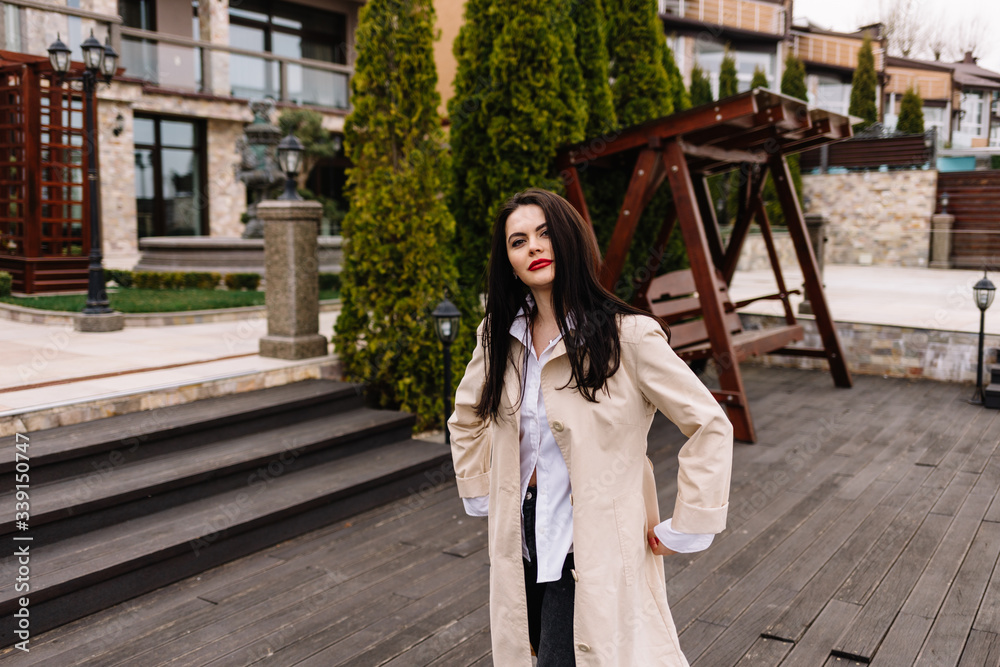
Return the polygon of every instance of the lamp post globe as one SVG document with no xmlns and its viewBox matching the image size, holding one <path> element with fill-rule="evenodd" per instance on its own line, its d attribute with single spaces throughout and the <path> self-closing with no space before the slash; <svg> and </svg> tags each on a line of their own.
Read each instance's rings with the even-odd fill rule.
<svg viewBox="0 0 1000 667">
<path fill-rule="evenodd" d="M 984 276 L 973 287 L 974 300 L 981 313 L 978 344 L 976 392 L 970 402 L 974 404 L 982 405 L 985 401 L 982 372 L 983 368 L 984 358 L 985 312 L 992 305 L 995 295 L 996 287 L 987 277 L 985 269 Z"/>
<path fill-rule="evenodd" d="M 457 338 L 461 317 L 461 313 L 453 303 L 446 298 L 435 309 L 432 313 L 434 320 L 436 334 L 443 345 L 444 377 L 443 388 L 444 410 L 444 425 L 445 443 L 450 445 L 450 433 L 447 427 L 447 423 L 451 410 L 450 400 L 451 380 L 450 346 Z"/>
<path fill-rule="evenodd" d="M 301 161 L 304 148 L 302 144 L 293 134 L 289 134 L 280 141 L 277 147 L 279 165 L 286 174 L 285 190 L 277 199 L 282 200 L 301 200 L 296 187 L 296 178 L 301 168 Z"/>
<path fill-rule="evenodd" d="M 112 46 L 110 42 L 110 36 L 108 36 L 104 48 L 103 58 L 101 68 L 101 72 L 105 78 L 106 82 L 110 83 L 117 70 L 117 64 L 118 54 Z"/>
<path fill-rule="evenodd" d="M 105 49 L 103 44 L 95 38 L 92 30 L 90 36 L 82 43 L 80 47 L 83 53 L 85 68 L 95 73 L 99 72 L 104 58 Z"/>
<path fill-rule="evenodd" d="M 48 48 L 49 58 L 54 71 L 60 75 L 64 75 L 68 72 L 70 64 L 71 50 L 61 40 L 57 32 L 57 38 Z"/>
</svg>

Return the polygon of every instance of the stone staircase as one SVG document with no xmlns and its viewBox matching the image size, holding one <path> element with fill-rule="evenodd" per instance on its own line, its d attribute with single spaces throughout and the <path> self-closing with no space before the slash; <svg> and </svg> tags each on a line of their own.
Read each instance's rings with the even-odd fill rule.
<svg viewBox="0 0 1000 667">
<path fill-rule="evenodd" d="M 984 390 L 984 403 L 985 407 L 993 409 L 1000 409 L 1000 365 L 995 365 L 990 368 L 990 378 L 989 385 Z"/>
<path fill-rule="evenodd" d="M 31 636 L 308 531 L 404 496 L 432 477 L 437 482 L 451 474 L 450 451 L 442 444 L 410 439 L 414 418 L 410 414 L 366 408 L 358 385 L 312 379 L 278 387 L 104 419 L 27 434 L 27 462 L 16 458 L 13 437 L 0 454 L 0 476 L 7 481 L 0 494 L 0 539 L 29 550 L 29 592 L 14 590 L 19 566 L 15 555 L 0 560 L 0 646 L 19 642 L 14 625 L 20 597 L 28 597 Z M 30 512 L 25 526 L 16 515 L 15 475 L 27 469 Z"/>
</svg>

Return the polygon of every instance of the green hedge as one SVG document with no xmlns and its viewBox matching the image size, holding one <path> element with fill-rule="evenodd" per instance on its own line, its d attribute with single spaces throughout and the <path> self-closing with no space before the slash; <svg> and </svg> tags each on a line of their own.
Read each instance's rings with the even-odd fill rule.
<svg viewBox="0 0 1000 667">
<path fill-rule="evenodd" d="M 340 274 L 330 273 L 320 273 L 318 277 L 320 291 L 335 290 L 339 291 L 341 288 Z"/>
<path fill-rule="evenodd" d="M 236 291 L 245 289 L 249 291 L 257 291 L 262 277 L 256 273 L 232 273 L 225 276 L 224 283 L 228 290 Z"/>
<path fill-rule="evenodd" d="M 134 282 L 133 273 L 127 270 L 106 269 L 104 271 L 106 280 L 113 280 L 119 287 L 126 288 L 132 287 Z"/>
<path fill-rule="evenodd" d="M 0 272 L 0 296 L 8 296 L 11 294 L 12 286 L 12 276 L 6 272 Z"/>
<path fill-rule="evenodd" d="M 220 273 L 196 272 L 134 272 L 133 277 L 133 286 L 142 289 L 164 289 L 169 290 L 192 289 L 202 289 L 211 290 L 217 287 L 222 277 Z"/>
</svg>

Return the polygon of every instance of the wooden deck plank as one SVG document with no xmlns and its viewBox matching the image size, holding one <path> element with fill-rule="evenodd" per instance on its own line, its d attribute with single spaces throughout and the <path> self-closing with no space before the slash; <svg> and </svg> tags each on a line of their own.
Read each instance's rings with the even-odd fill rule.
<svg viewBox="0 0 1000 667">
<path fill-rule="evenodd" d="M 488 631 L 483 631 L 472 637 L 431 663 L 428 663 L 427 667 L 464 667 L 471 664 L 477 667 L 494 667 L 491 652 L 491 639 Z"/>
<path fill-rule="evenodd" d="M 736 664 L 758 639 L 763 628 L 780 614 L 794 596 L 794 592 L 779 588 L 769 588 L 751 604 L 744 611 L 730 626 L 725 629 L 706 651 L 698 656 L 688 656 L 693 667 L 711 667 Z"/>
<path fill-rule="evenodd" d="M 852 622 L 861 610 L 860 606 L 835 600 L 831 600 L 810 627 L 799 642 L 795 643 L 794 647 L 782 663 L 782 667 L 813 667 L 822 663 L 831 655 L 831 648 L 836 640 Z"/>
<path fill-rule="evenodd" d="M 959 663 L 959 667 L 990 667 L 1000 664 L 1000 635 L 990 632 L 972 630 Z"/>
<path fill-rule="evenodd" d="M 766 629 L 765 635 L 788 641 L 798 641 L 813 621 L 856 567 L 862 562 L 877 539 L 897 515 L 915 490 L 904 483 L 895 487 L 879 506 L 866 517 L 838 552 L 829 559 L 789 605 L 789 609 L 774 623 Z M 927 473 L 917 470 L 917 474 L 921 477 Z"/>
<path fill-rule="evenodd" d="M 985 512 L 1000 485 L 1000 459 L 996 459 L 978 480 L 959 511 L 930 562 L 903 607 L 903 612 L 931 619 L 936 616 L 979 529 Z"/>
<path fill-rule="evenodd" d="M 793 648 L 794 644 L 760 636 L 751 647 L 733 667 L 777 667 Z"/>
<path fill-rule="evenodd" d="M 896 616 L 944 535 L 951 521 L 949 517 L 938 515 L 928 515 L 902 553 L 885 576 L 852 623 L 845 629 L 842 635 L 833 645 L 834 651 L 839 655 L 865 660 L 870 660 L 882 642 Z"/>
<path fill-rule="evenodd" d="M 902 612 L 894 619 L 889 631 L 875 655 L 871 663 L 872 667 L 912 667 L 930 629 L 932 623 L 931 619 Z"/>
<path fill-rule="evenodd" d="M 457 620 L 428 637 L 409 650 L 383 663 L 382 667 L 408 667 L 412 665 L 422 665 L 429 664 L 440 657 L 443 657 L 464 642 L 481 633 L 489 631 L 489 605 L 483 605 L 469 614 Z M 472 656 L 464 655 L 463 659 Z"/>
<path fill-rule="evenodd" d="M 918 659 L 941 665 L 956 665 L 959 661 L 971 628 L 976 612 L 988 583 L 982 573 L 992 571 L 1000 554 L 1000 523 L 983 523 L 949 592 L 940 611 L 936 617 Z"/>
</svg>

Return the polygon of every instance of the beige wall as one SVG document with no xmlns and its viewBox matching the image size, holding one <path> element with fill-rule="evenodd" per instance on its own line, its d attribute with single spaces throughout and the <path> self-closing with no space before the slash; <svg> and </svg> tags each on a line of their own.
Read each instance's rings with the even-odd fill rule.
<svg viewBox="0 0 1000 667">
<path fill-rule="evenodd" d="M 952 88 L 951 73 L 889 66 L 885 69 L 889 79 L 885 87 L 885 93 L 904 94 L 912 85 L 924 100 L 946 100 L 950 97 Z"/>
<path fill-rule="evenodd" d="M 434 45 L 434 54 L 438 77 L 438 90 L 441 97 L 441 106 L 439 110 L 442 117 L 447 117 L 447 103 L 453 94 L 453 83 L 456 71 L 457 65 L 453 52 L 453 44 L 463 22 L 464 14 L 464 0 L 434 0 L 434 5 L 437 16 L 437 25 L 440 35 Z"/>
</svg>

